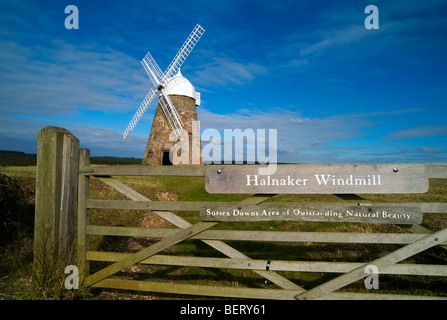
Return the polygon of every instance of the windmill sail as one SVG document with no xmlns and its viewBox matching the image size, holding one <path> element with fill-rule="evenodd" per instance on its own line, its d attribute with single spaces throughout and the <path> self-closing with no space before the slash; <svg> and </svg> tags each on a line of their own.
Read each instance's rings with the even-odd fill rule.
<svg viewBox="0 0 447 320">
<path fill-rule="evenodd" d="M 182 121 L 176 109 L 168 95 L 162 91 L 160 97 L 160 104 L 164 112 L 169 124 L 173 130 L 175 134 L 176 139 L 179 139 L 183 125 Z"/>
<path fill-rule="evenodd" d="M 155 91 L 151 88 L 149 92 L 146 96 L 143 101 L 140 105 L 126 129 L 123 134 L 123 138 L 126 139 L 129 133 L 131 132 L 138 122 L 150 104 L 155 97 L 158 91 Z"/>
<path fill-rule="evenodd" d="M 144 58 L 142 59 L 141 63 L 149 76 L 155 88 L 157 88 L 161 82 L 163 78 L 163 73 L 149 52 L 148 52 Z"/>
<path fill-rule="evenodd" d="M 167 94 L 165 94 L 163 89 L 167 81 L 170 77 L 178 72 L 181 66 L 195 46 L 205 31 L 198 23 L 180 49 L 164 73 L 161 72 L 161 70 L 149 52 L 146 55 L 141 62 L 156 90 L 151 89 L 136 112 L 123 134 L 124 140 L 136 125 L 156 95 L 161 91 L 160 98 L 160 104 L 168 122 L 178 139 L 180 138 L 180 132 L 183 127 L 183 124 L 180 117 L 171 100 Z"/>
<path fill-rule="evenodd" d="M 181 66 L 202 36 L 205 31 L 201 26 L 197 24 L 180 49 L 168 67 L 164 75 L 163 79 L 167 79 L 178 72 Z"/>
</svg>

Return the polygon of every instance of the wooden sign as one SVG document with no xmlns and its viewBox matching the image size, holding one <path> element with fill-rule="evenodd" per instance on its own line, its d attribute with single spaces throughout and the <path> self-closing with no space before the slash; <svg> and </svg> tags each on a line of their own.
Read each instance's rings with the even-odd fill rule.
<svg viewBox="0 0 447 320">
<path fill-rule="evenodd" d="M 417 207 L 403 206 L 380 206 L 380 207 L 361 205 L 327 204 L 322 203 L 318 204 L 281 203 L 279 204 L 271 203 L 267 205 L 251 206 L 208 206 L 201 209 L 200 214 L 202 221 L 272 221 L 276 220 L 289 221 L 311 221 L 334 222 L 376 223 L 385 224 L 420 224 L 424 218 L 421 209 Z"/>
<path fill-rule="evenodd" d="M 275 173 L 268 175 L 259 175 L 259 169 L 267 166 L 248 165 L 207 166 L 206 171 L 206 190 L 210 193 L 229 193 L 250 194 L 254 193 L 275 194 L 374 194 L 397 193 L 427 193 L 429 185 L 426 165 L 419 164 L 323 164 L 321 165 L 277 165 Z"/>
</svg>

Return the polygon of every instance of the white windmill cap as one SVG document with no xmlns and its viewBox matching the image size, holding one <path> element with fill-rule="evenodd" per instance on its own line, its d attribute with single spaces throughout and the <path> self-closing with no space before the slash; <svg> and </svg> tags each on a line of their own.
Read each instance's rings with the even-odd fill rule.
<svg viewBox="0 0 447 320">
<path fill-rule="evenodd" d="M 169 95 L 177 95 L 190 97 L 194 99 L 196 106 L 200 106 L 200 93 L 195 91 L 194 87 L 189 80 L 184 77 L 179 70 L 177 74 L 167 80 L 165 87 L 165 92 Z"/>
</svg>

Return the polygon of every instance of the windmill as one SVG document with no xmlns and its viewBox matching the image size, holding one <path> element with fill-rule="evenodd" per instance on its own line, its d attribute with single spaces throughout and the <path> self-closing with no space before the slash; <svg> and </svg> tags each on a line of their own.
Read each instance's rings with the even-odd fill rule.
<svg viewBox="0 0 447 320">
<path fill-rule="evenodd" d="M 197 115 L 195 106 L 200 104 L 200 95 L 194 88 L 188 80 L 181 75 L 180 68 L 199 40 L 205 31 L 198 23 L 175 56 L 164 73 L 162 71 L 150 53 L 148 52 L 141 62 L 151 81 L 154 87 L 150 89 L 143 101 L 140 105 L 123 134 L 124 140 L 134 128 L 156 96 L 159 95 L 159 102 L 155 114 L 143 161 L 144 163 L 153 164 L 162 164 L 167 161 L 166 152 L 173 143 L 169 143 L 169 137 L 172 130 L 176 141 L 180 139 L 183 130 L 191 131 L 191 120 L 197 120 Z M 186 103 L 179 100 L 180 96 L 192 99 Z M 178 109 L 184 105 L 187 110 L 179 113 Z M 171 98 L 171 96 L 175 100 L 174 104 Z M 188 122 L 185 127 L 185 120 Z M 191 102 L 193 107 L 191 110 Z"/>
</svg>

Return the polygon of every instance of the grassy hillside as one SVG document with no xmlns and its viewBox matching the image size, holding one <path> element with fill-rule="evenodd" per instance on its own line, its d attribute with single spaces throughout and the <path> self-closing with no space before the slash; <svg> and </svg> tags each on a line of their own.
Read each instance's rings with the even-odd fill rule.
<svg viewBox="0 0 447 320">
<path fill-rule="evenodd" d="M 31 288 L 32 242 L 32 228 L 34 208 L 35 167 L 9 167 L 0 168 L 0 199 L 2 234 L 6 236 L 0 246 L 0 300 L 2 295 L 17 298 L 38 298 Z M 336 261 L 363 262 L 372 260 L 398 248 L 397 245 L 286 243 L 229 241 L 227 243 L 251 258 L 265 260 Z M 182 283 L 261 288 L 265 286 L 264 279 L 250 271 L 208 268 L 138 265 L 119 273 L 120 277 L 132 279 L 144 279 Z M 183 200 L 188 201 L 240 201 L 248 196 L 244 195 L 209 194 L 204 190 L 204 177 L 117 177 L 125 184 L 150 199 L 165 201 Z M 378 232 L 411 233 L 405 226 L 392 225 L 309 222 L 277 222 L 238 223 L 222 222 L 213 229 L 259 230 L 263 231 L 350 232 Z M 447 296 L 447 279 L 441 277 L 380 275 L 380 293 L 396 293 Z M 115 210 L 95 209 L 90 211 L 90 224 L 159 228 L 174 228 L 171 224 L 148 210 Z M 90 236 L 90 250 L 121 252 L 134 252 L 154 243 L 154 239 L 108 236 Z M 367 200 L 385 202 L 447 202 L 447 180 L 430 180 L 430 191 L 424 194 L 402 195 L 363 195 Z M 81 297 L 88 299 L 160 299 L 185 298 L 181 296 L 96 289 Z M 189 240 L 168 249 L 161 254 L 212 257 L 225 257 L 201 241 Z M 281 272 L 283 276 L 305 288 L 310 288 L 336 276 L 336 274 Z M 405 261 L 410 263 L 443 264 L 447 262 L 447 251 L 441 247 L 436 247 Z M 90 184 L 90 199 L 123 199 L 127 198 L 93 177 Z M 267 201 L 286 201 L 303 202 L 324 201 L 344 201 L 333 195 L 277 195 Z M 422 226 L 435 231 L 447 227 L 447 214 L 425 214 Z M 179 216 L 192 223 L 200 221 L 198 212 L 175 212 Z M 362 280 L 344 290 L 365 291 Z M 92 272 L 102 267 L 106 263 L 98 262 L 91 264 Z M 49 298 L 67 298 L 66 293 L 58 291 L 56 296 L 49 294 Z M 269 284 L 269 288 L 277 288 L 274 284 Z"/>
</svg>

